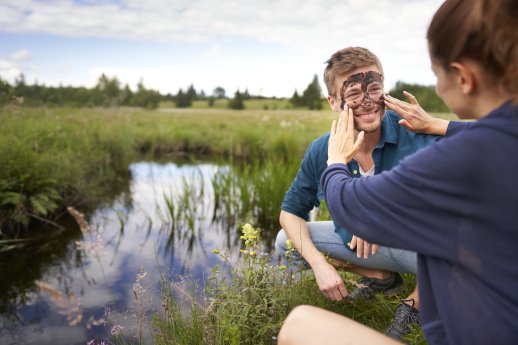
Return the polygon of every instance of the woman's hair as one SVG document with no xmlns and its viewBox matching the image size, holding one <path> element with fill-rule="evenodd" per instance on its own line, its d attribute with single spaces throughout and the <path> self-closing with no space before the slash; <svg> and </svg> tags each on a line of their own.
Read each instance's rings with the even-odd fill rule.
<svg viewBox="0 0 518 345">
<path fill-rule="evenodd" d="M 514 95 L 514 101 L 518 101 L 518 0 L 446 0 L 435 14 L 428 29 L 427 36 L 431 56 L 445 69 L 449 70 L 450 63 L 464 58 L 472 60 L 480 64 L 490 78 L 496 83 L 502 86 L 506 92 Z"/>
<path fill-rule="evenodd" d="M 377 56 L 367 49 L 360 47 L 348 47 L 335 52 L 325 63 L 327 64 L 324 71 L 324 80 L 329 96 L 336 96 L 335 82 L 336 78 L 340 75 L 346 74 L 358 68 L 375 65 L 383 75 L 382 65 Z"/>
</svg>

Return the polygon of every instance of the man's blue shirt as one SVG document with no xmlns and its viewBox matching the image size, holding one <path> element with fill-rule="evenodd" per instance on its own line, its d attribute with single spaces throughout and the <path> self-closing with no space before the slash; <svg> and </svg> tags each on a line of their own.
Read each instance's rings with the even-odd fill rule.
<svg viewBox="0 0 518 345">
<path fill-rule="evenodd" d="M 324 199 L 324 195 L 320 185 L 320 178 L 327 165 L 329 132 L 312 142 L 306 152 L 297 175 L 285 195 L 281 209 L 304 219 L 308 220 L 310 210 L 320 205 L 320 201 Z M 404 157 L 413 153 L 439 138 L 436 136 L 413 133 L 397 123 L 402 118 L 394 111 L 387 111 L 382 121 L 381 130 L 381 138 L 372 155 L 375 167 L 375 174 L 391 169 Z M 346 230 L 335 223 L 335 230 L 346 244 L 351 241 L 352 235 Z M 354 177 L 361 177 L 358 163 L 354 160 L 347 164 Z"/>
</svg>

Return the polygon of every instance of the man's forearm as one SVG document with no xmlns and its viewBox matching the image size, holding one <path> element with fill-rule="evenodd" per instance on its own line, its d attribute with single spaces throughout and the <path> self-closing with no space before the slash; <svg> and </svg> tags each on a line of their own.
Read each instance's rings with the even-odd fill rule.
<svg viewBox="0 0 518 345">
<path fill-rule="evenodd" d="M 325 259 L 324 255 L 317 249 L 312 240 L 309 233 L 306 221 L 303 219 L 291 213 L 285 211 L 281 211 L 280 219 L 280 223 L 289 239 L 291 240 L 294 246 L 305 260 L 308 262 L 311 267 L 326 260 Z"/>
</svg>

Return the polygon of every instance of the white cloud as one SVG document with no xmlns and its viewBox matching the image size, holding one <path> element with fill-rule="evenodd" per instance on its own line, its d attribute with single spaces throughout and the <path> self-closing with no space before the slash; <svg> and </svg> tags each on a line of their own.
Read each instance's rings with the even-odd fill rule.
<svg viewBox="0 0 518 345">
<path fill-rule="evenodd" d="M 11 58 L 16 61 L 29 60 L 33 57 L 31 55 L 26 49 L 22 49 L 22 50 L 16 52 L 11 55 Z"/>
<path fill-rule="evenodd" d="M 42 2 L 33 0 L 6 0 L 0 7 L 0 26 L 3 30 L 13 32 L 44 32 L 58 35 L 79 36 L 109 37 L 163 41 L 212 41 L 219 37 L 242 37 L 265 42 L 313 46 L 333 42 L 339 37 L 348 40 L 355 40 L 358 36 L 388 34 L 404 34 L 393 37 L 402 40 L 416 34 L 415 28 L 422 32 L 427 22 L 440 0 L 407 1 L 399 0 L 386 1 L 372 0 L 354 1 L 318 0 L 261 0 L 251 1 L 223 0 L 216 2 L 209 0 L 177 0 L 173 2 L 166 0 L 143 1 L 132 0 L 124 1 L 121 5 L 102 3 L 79 4 L 72 1 L 56 0 Z M 412 30 L 407 33 L 397 28 L 406 27 Z"/>
<path fill-rule="evenodd" d="M 164 42 L 172 45 L 189 42 L 205 47 L 205 53 L 185 64 L 172 55 L 170 65 L 123 68 L 119 66 L 94 67 L 104 63 L 93 62 L 88 78 L 93 85 L 101 71 L 115 73 L 121 81 L 134 85 L 143 77 L 146 86 L 158 88 L 163 92 L 176 92 L 180 87 L 184 88 L 191 83 L 209 93 L 218 84 L 233 93 L 237 87 L 249 87 L 249 92 L 267 95 L 290 96 L 295 88 L 300 90 L 309 83 L 314 72 L 321 76 L 324 61 L 335 51 L 346 46 L 366 46 L 379 56 L 385 67 L 387 88 L 391 87 L 397 80 L 433 84 L 433 76 L 429 70 L 429 62 L 424 34 L 432 15 L 443 0 L 410 1 L 406 0 L 342 0 L 260 0 L 250 1 L 228 0 L 213 1 L 205 0 L 153 0 L 149 1 L 129 0 L 112 3 L 93 1 L 79 3 L 69 0 L 51 0 L 43 2 L 34 0 L 4 0 L 0 6 L 0 26 L 3 31 L 19 33 L 43 33 L 71 37 L 115 38 L 137 42 Z M 273 49 L 259 57 L 241 48 L 228 52 L 229 45 L 239 45 L 241 41 L 258 49 Z"/>
<path fill-rule="evenodd" d="M 11 62 L 9 61 L 4 60 L 0 60 L 0 77 L 1 79 L 6 80 L 10 82 L 14 81 L 15 78 L 19 76 L 21 72 L 20 68 L 19 68 Z"/>
</svg>

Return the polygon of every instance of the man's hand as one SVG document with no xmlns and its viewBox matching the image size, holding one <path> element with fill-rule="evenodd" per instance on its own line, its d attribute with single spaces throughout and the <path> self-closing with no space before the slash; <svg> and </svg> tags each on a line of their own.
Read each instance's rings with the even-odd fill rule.
<svg viewBox="0 0 518 345">
<path fill-rule="evenodd" d="M 352 249 L 356 248 L 357 253 L 357 257 L 360 258 L 362 257 L 366 259 L 368 258 L 370 254 L 374 255 L 377 253 L 378 249 L 378 245 L 374 244 L 372 244 L 356 236 L 353 236 L 349 246 Z"/>
<path fill-rule="evenodd" d="M 345 298 L 348 294 L 344 283 L 341 277 L 337 271 L 332 265 L 325 261 L 317 266 L 312 267 L 317 283 L 321 292 L 329 299 L 335 301 L 340 301 Z"/>
<path fill-rule="evenodd" d="M 384 96 L 386 106 L 399 114 L 403 119 L 399 121 L 399 124 L 404 127 L 413 132 L 445 136 L 449 122 L 449 121 L 432 117 L 420 106 L 417 100 L 413 95 L 406 91 L 402 92 L 408 99 L 410 103 L 402 101 L 388 95 Z"/>
<path fill-rule="evenodd" d="M 363 142 L 364 135 L 363 131 L 359 133 L 356 140 L 355 139 L 354 119 L 353 110 L 346 106 L 341 113 L 338 122 L 338 126 L 336 120 L 333 120 L 330 135 L 328 146 L 328 157 L 327 164 L 329 165 L 335 163 L 346 163 L 350 162 L 359 150 L 360 147 Z"/>
</svg>

